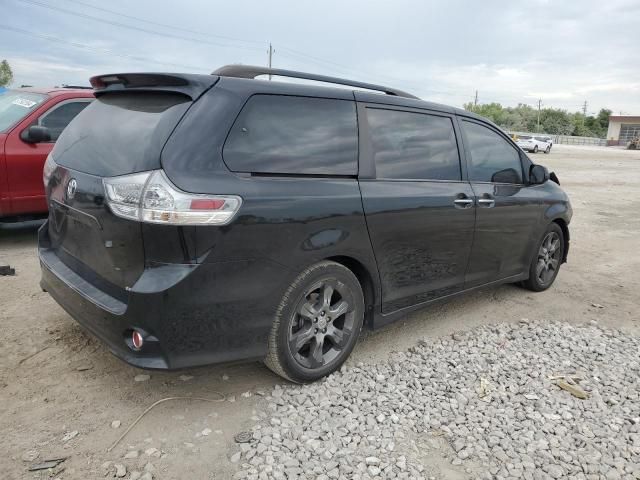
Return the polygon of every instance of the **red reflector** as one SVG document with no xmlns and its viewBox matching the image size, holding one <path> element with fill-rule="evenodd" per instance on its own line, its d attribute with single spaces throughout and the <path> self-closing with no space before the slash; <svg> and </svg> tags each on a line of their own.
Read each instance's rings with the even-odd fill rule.
<svg viewBox="0 0 640 480">
<path fill-rule="evenodd" d="M 142 336 L 139 332 L 134 330 L 132 334 L 132 343 L 135 349 L 141 349 L 143 345 L 144 341 L 144 340 Z"/>
<path fill-rule="evenodd" d="M 195 210 L 217 210 L 221 208 L 225 204 L 225 200 L 221 199 L 191 199 L 190 209 Z"/>
</svg>

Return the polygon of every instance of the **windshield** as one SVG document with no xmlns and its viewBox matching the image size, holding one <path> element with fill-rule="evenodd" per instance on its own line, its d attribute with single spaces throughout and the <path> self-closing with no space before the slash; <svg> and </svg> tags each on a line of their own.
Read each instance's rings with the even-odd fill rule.
<svg viewBox="0 0 640 480">
<path fill-rule="evenodd" d="M 532 138 L 531 136 L 519 136 L 518 140 L 528 140 Z"/>
<path fill-rule="evenodd" d="M 0 93 L 0 133 L 6 131 L 17 123 L 38 107 L 46 99 L 45 95 L 12 90 L 6 90 Z"/>
</svg>

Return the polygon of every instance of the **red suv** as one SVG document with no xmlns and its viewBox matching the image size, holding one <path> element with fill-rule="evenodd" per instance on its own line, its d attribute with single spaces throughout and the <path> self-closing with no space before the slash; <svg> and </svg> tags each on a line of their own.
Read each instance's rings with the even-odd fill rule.
<svg viewBox="0 0 640 480">
<path fill-rule="evenodd" d="M 44 162 L 60 134 L 73 118 L 89 104 L 94 98 L 92 89 L 66 88 L 50 89 L 18 89 L 0 90 L 0 221 L 17 220 L 48 212 L 42 178 Z"/>
</svg>

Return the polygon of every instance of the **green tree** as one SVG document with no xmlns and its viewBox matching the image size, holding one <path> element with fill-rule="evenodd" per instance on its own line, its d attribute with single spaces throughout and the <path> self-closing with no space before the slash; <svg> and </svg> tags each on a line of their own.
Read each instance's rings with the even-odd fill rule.
<svg viewBox="0 0 640 480">
<path fill-rule="evenodd" d="M 0 62 L 0 87 L 9 86 L 13 80 L 13 73 L 9 64 L 5 59 Z"/>
</svg>

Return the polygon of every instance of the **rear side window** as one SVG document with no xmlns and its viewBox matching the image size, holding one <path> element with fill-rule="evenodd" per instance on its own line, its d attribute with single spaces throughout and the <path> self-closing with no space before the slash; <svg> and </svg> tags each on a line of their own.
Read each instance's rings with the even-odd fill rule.
<svg viewBox="0 0 640 480">
<path fill-rule="evenodd" d="M 463 121 L 462 126 L 465 137 L 465 145 L 471 155 L 471 163 L 469 170 L 469 177 L 471 181 L 522 184 L 522 167 L 519 152 L 499 134 L 488 128 L 479 124 Z"/>
<path fill-rule="evenodd" d="M 357 175 L 357 127 L 355 103 L 350 101 L 304 97 L 269 95 L 254 95 L 247 102 L 229 133 L 223 152 L 225 162 L 231 170 L 241 172 L 294 174 Z"/>
<path fill-rule="evenodd" d="M 51 141 L 54 142 L 58 139 L 63 130 L 83 109 L 89 105 L 90 101 L 69 101 L 55 107 L 40 118 L 38 124 L 42 126 L 47 127 L 51 136 Z"/>
<path fill-rule="evenodd" d="M 370 128 L 377 177 L 391 179 L 461 180 L 459 157 L 453 125 L 450 118 L 426 114 L 402 111 L 367 108 L 367 118 Z"/>
</svg>

